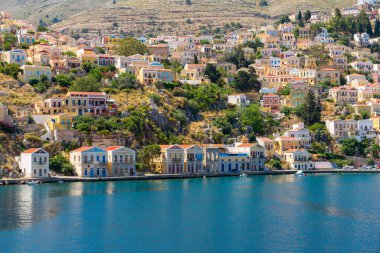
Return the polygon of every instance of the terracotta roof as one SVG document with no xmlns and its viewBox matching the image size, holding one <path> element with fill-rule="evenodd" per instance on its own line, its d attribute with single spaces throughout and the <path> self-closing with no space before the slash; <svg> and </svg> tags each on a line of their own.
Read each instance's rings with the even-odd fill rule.
<svg viewBox="0 0 380 253">
<path fill-rule="evenodd" d="M 116 150 L 123 147 L 124 146 L 112 146 L 107 148 L 104 150 L 111 151 Z"/>
<path fill-rule="evenodd" d="M 84 147 L 82 147 L 72 151 L 70 152 L 82 152 L 90 149 L 93 147 L 86 146 Z"/>
<path fill-rule="evenodd" d="M 260 137 L 255 140 L 268 141 L 274 142 L 272 141 L 274 140 L 272 140 L 267 137 Z"/>
<path fill-rule="evenodd" d="M 29 149 L 21 153 L 26 153 L 30 154 L 35 152 L 39 150 L 41 148 L 33 148 Z"/>
<path fill-rule="evenodd" d="M 70 91 L 69 93 L 73 95 L 104 95 L 104 93 L 102 92 L 78 92 Z"/>
<path fill-rule="evenodd" d="M 304 149 L 287 149 L 289 150 L 285 150 L 284 153 L 291 153 L 299 151 L 303 152 L 304 151 L 306 150 Z"/>
<path fill-rule="evenodd" d="M 264 97 L 278 97 L 278 95 L 274 94 L 268 94 L 266 95 L 262 96 Z"/>
<path fill-rule="evenodd" d="M 256 143 L 244 143 L 238 146 L 236 147 L 251 147 L 257 145 Z"/>
<path fill-rule="evenodd" d="M 195 144 L 189 144 L 187 145 L 177 145 L 180 147 L 184 149 L 186 149 L 196 146 Z"/>
<path fill-rule="evenodd" d="M 281 137 L 277 137 L 277 139 L 286 140 L 290 140 L 299 141 L 294 137 L 280 136 Z"/>
<path fill-rule="evenodd" d="M 205 148 L 225 148 L 225 145 L 223 144 L 202 144 L 201 146 Z"/>
</svg>

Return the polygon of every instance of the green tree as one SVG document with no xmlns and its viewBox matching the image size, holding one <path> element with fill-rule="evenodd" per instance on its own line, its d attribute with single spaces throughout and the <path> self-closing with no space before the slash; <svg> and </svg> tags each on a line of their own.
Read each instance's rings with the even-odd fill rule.
<svg viewBox="0 0 380 253">
<path fill-rule="evenodd" d="M 302 105 L 297 108 L 296 109 L 296 115 L 302 119 L 306 126 L 310 126 L 321 121 L 321 115 L 322 107 L 320 103 L 319 99 L 317 99 L 313 91 L 309 90 L 307 94 L 306 101 Z"/>
<path fill-rule="evenodd" d="M 87 76 L 85 77 L 79 78 L 79 79 L 75 81 L 73 85 L 70 87 L 70 91 L 89 92 L 99 92 L 101 88 L 101 86 L 99 82 L 92 76 Z"/>
<path fill-rule="evenodd" d="M 9 50 L 12 48 L 10 47 L 15 47 L 17 44 L 18 40 L 16 36 L 14 34 L 10 33 L 4 33 L 4 44 L 5 50 Z"/>
<path fill-rule="evenodd" d="M 253 104 L 243 109 L 241 113 L 241 123 L 244 127 L 252 129 L 252 130 L 256 135 L 260 134 L 264 134 L 264 119 L 263 117 L 259 106 L 255 104 Z"/>
<path fill-rule="evenodd" d="M 130 56 L 136 54 L 142 54 L 142 55 L 148 52 L 147 47 L 142 43 L 134 38 L 128 37 L 121 40 L 114 45 L 113 50 L 114 53 L 119 55 Z"/>
<path fill-rule="evenodd" d="M 143 172 L 150 171 L 154 171 L 155 166 L 154 165 L 154 158 L 158 157 L 161 153 L 161 149 L 159 145 L 157 144 L 153 144 L 151 145 L 145 146 L 139 150 L 138 154 L 138 158 L 140 163 L 140 168 L 142 168 Z"/>
<path fill-rule="evenodd" d="M 236 47 L 230 53 L 226 53 L 225 58 L 226 62 L 232 63 L 236 65 L 238 69 L 242 67 L 247 67 L 253 62 L 251 62 L 246 58 L 245 53 L 243 49 L 243 45 L 240 45 Z"/>
<path fill-rule="evenodd" d="M 375 22 L 374 35 L 376 36 L 380 36 L 380 22 L 377 18 Z"/>
<path fill-rule="evenodd" d="M 233 86 L 237 89 L 244 92 L 253 91 L 259 91 L 261 88 L 261 84 L 259 80 L 258 82 L 258 76 L 256 73 L 254 68 L 249 68 L 249 72 L 243 71 L 239 71 L 237 75 L 235 76 Z"/>
<path fill-rule="evenodd" d="M 67 88 L 71 86 L 74 80 L 74 78 L 73 74 L 60 74 L 55 77 L 56 82 L 60 87 L 64 87 Z"/>
<path fill-rule="evenodd" d="M 354 138 L 350 138 L 343 140 L 341 143 L 341 149 L 344 154 L 350 156 L 354 156 L 362 154 L 364 154 L 364 145 L 363 145 L 358 141 Z"/>
<path fill-rule="evenodd" d="M 122 73 L 117 77 L 112 80 L 112 87 L 120 90 L 129 89 L 136 89 L 137 87 L 137 82 L 134 75 L 132 75 L 128 73 Z"/>
<path fill-rule="evenodd" d="M 311 14 L 310 10 L 307 10 L 304 14 L 304 20 L 307 21 L 311 19 Z"/>
<path fill-rule="evenodd" d="M 278 19 L 277 24 L 282 24 L 291 22 L 291 21 L 288 15 L 284 15 L 282 16 L 281 16 L 279 20 Z"/>
<path fill-rule="evenodd" d="M 15 64 L 5 64 L 5 66 L 1 66 L 0 64 L 0 72 L 4 74 L 8 75 L 16 79 L 18 78 L 18 74 L 22 72 L 19 65 Z"/>
<path fill-rule="evenodd" d="M 70 163 L 65 157 L 61 155 L 57 155 L 49 159 L 49 169 L 53 171 L 60 174 L 64 174 L 65 176 L 69 176 L 74 175 L 75 171 L 74 166 L 70 164 Z"/>
<path fill-rule="evenodd" d="M 297 15 L 297 19 L 298 21 L 302 21 L 302 13 L 300 10 Z"/>
<path fill-rule="evenodd" d="M 220 72 L 217 69 L 215 65 L 211 64 L 207 64 L 205 70 L 205 76 L 206 74 L 212 83 L 217 83 L 221 77 L 222 76 Z"/>
</svg>

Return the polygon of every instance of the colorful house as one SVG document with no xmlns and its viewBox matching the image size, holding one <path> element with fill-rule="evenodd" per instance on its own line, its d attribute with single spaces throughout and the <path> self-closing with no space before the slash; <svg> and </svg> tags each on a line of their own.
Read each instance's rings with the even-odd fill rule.
<svg viewBox="0 0 380 253">
<path fill-rule="evenodd" d="M 19 75 L 19 80 L 23 81 L 24 82 L 30 82 L 28 81 L 32 78 L 41 79 L 41 76 L 46 76 L 49 81 L 51 81 L 52 75 L 51 69 L 49 66 L 45 66 L 27 65 L 23 65 L 22 67 L 21 65 L 22 74 Z"/>
<path fill-rule="evenodd" d="M 108 156 L 107 151 L 103 149 L 95 147 L 81 147 L 81 148 L 74 150 L 70 152 L 70 163 L 74 166 L 76 173 L 79 177 L 105 177 L 109 176 L 108 171 L 108 159 L 107 161 Z"/>
<path fill-rule="evenodd" d="M 136 153 L 137 152 L 132 149 L 122 146 L 114 146 L 104 149 L 107 151 L 108 155 L 108 175 L 116 177 L 121 176 L 132 176 L 136 175 Z"/>
</svg>

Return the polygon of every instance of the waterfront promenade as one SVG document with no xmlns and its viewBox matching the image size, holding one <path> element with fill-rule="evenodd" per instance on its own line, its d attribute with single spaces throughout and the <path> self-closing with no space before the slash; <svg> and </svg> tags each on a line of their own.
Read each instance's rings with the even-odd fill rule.
<svg viewBox="0 0 380 253">
<path fill-rule="evenodd" d="M 235 177 L 244 174 L 248 176 L 278 175 L 285 175 L 294 174 L 298 171 L 292 170 L 273 170 L 271 171 L 250 171 L 246 172 L 216 173 L 209 173 L 187 174 L 148 174 L 136 176 L 114 177 L 87 177 L 65 176 L 60 176 L 45 178 L 28 178 L 6 179 L 0 179 L 0 185 L 13 185 L 22 184 L 27 182 L 36 180 L 40 181 L 44 183 L 58 183 L 59 181 L 68 182 L 93 182 L 116 181 L 127 181 L 150 180 L 161 180 L 182 179 L 210 177 Z M 343 173 L 351 174 L 372 173 L 376 174 L 380 172 L 380 170 L 311 170 L 307 171 L 302 171 L 306 174 L 312 174 Z"/>
</svg>

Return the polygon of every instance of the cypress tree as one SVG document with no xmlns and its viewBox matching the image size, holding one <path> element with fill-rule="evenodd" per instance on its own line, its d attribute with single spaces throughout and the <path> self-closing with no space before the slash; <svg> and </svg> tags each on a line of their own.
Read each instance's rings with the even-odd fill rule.
<svg viewBox="0 0 380 253">
<path fill-rule="evenodd" d="M 361 23 L 359 22 L 358 21 L 358 26 L 357 30 L 359 33 L 363 33 L 364 31 L 364 29 Z"/>
<path fill-rule="evenodd" d="M 372 26 L 370 21 L 368 21 L 367 24 L 366 29 L 366 33 L 370 34 L 368 35 L 373 35 L 373 33 Z"/>
<path fill-rule="evenodd" d="M 297 16 L 297 20 L 300 21 L 302 20 L 302 15 L 301 11 L 299 11 Z"/>
<path fill-rule="evenodd" d="M 380 22 L 377 18 L 375 22 L 374 35 L 379 36 L 380 36 Z"/>
</svg>

